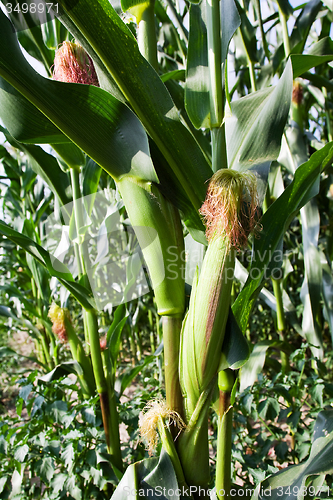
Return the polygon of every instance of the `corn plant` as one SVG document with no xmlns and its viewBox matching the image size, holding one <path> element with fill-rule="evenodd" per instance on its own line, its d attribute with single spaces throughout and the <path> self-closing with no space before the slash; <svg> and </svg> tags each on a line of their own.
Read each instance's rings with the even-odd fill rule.
<svg viewBox="0 0 333 500">
<path fill-rule="evenodd" d="M 77 278 L 36 241 L 1 221 L 0 233 L 32 255 L 76 298 L 82 307 L 86 345 L 85 351 L 72 327 L 69 312 L 55 307 L 50 311 L 55 330 L 70 340 L 72 355 L 79 367 L 82 388 L 88 395 L 99 394 L 106 440 L 111 464 L 120 482 L 114 494 L 115 499 L 127 497 L 128 491 L 148 496 L 147 487 L 165 486 L 174 491 L 179 487 L 183 495 L 223 497 L 231 495 L 232 409 L 236 397 L 239 368 L 242 389 L 252 385 L 262 367 L 270 342 L 250 347 L 244 335 L 256 300 L 261 293 L 276 311 L 283 371 L 288 372 L 287 321 L 310 343 L 315 358 L 323 358 L 322 313 L 332 333 L 331 246 L 318 249 L 319 212 L 315 200 L 321 182 L 331 179 L 332 151 L 329 94 L 332 90 L 329 62 L 333 60 L 332 41 L 329 37 L 331 12 L 324 2 L 313 0 L 299 9 L 284 1 L 276 4 L 233 0 L 204 0 L 190 3 L 122 1 L 121 8 L 105 0 L 62 0 L 37 12 L 33 4 L 3 3 L 4 13 L 0 12 L 0 114 L 8 141 L 16 141 L 26 154 L 45 155 L 37 144 L 51 145 L 71 184 L 72 217 L 70 226 L 76 235 Z M 120 447 L 115 389 L 115 376 L 121 331 L 126 318 L 116 314 L 101 350 L 98 307 L 90 285 L 91 258 L 85 243 L 85 222 L 79 205 L 91 159 L 108 173 L 115 183 L 143 253 L 154 293 L 158 314 L 162 319 L 166 402 L 151 402 L 140 427 L 152 450 L 158 431 L 163 447 L 160 458 L 132 464 L 125 472 Z M 258 494 L 264 498 L 269 485 L 277 496 L 290 497 L 286 487 L 292 483 L 297 497 L 314 475 L 322 478 L 332 471 L 323 433 L 332 441 L 331 410 L 319 413 L 311 455 L 295 476 L 289 470 L 266 480 Z M 295 318 L 283 280 L 283 238 L 291 222 L 297 217 L 301 219 L 304 267 L 302 324 Z M 209 462 L 208 413 L 211 405 L 218 417 L 215 482 L 216 489 L 213 493 Z M 194 249 L 200 248 L 203 258 L 191 279 L 192 288 L 187 312 L 185 280 Z M 55 181 L 49 162 L 39 161 L 39 172 L 50 179 L 55 194 L 65 206 L 65 185 Z M 46 77 L 40 75 L 23 56 L 20 45 L 44 66 Z M 305 131 L 313 125 L 313 112 L 320 116 L 320 137 Z M 239 255 L 251 246 L 251 259 L 246 269 L 239 265 Z M 244 284 L 237 295 L 234 276 Z M 263 286 L 271 279 L 273 294 Z M 281 167 L 286 169 L 290 178 L 282 178 Z M 96 195 L 98 179 L 90 192 Z M 320 292 L 325 302 L 321 309 Z"/>
</svg>

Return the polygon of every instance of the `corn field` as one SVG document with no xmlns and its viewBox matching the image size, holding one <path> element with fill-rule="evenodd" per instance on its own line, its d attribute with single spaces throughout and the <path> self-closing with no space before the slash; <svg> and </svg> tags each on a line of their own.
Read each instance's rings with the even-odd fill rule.
<svg viewBox="0 0 333 500">
<path fill-rule="evenodd" d="M 300 4 L 295 0 L 64 0 L 55 1 L 0 1 L 0 465 L 0 497 L 4 499 L 86 500 L 197 499 L 308 500 L 332 498 L 333 492 L 333 130 L 333 81 L 332 0 L 311 0 Z"/>
</svg>

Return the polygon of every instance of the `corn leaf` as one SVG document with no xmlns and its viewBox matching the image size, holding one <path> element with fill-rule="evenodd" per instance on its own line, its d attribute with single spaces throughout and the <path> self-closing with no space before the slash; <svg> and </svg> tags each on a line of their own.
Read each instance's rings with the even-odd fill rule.
<svg viewBox="0 0 333 500">
<path fill-rule="evenodd" d="M 322 286 L 322 271 L 320 257 L 318 250 L 318 243 L 320 219 L 318 208 L 313 198 L 300 210 L 302 225 L 302 236 L 304 263 L 304 279 L 301 291 L 301 299 L 304 306 L 302 324 L 302 334 L 308 341 L 312 347 L 313 354 L 317 357 L 322 358 L 323 354 L 323 343 L 321 329 L 317 320 L 320 304 L 320 297 Z M 302 134 L 298 127 L 294 126 L 290 126 L 286 131 L 283 152 L 281 156 L 281 161 L 293 176 L 299 165 L 305 162 L 307 158 L 307 148 Z M 319 177 L 317 181 L 312 188 L 315 195 L 319 190 Z"/>
<path fill-rule="evenodd" d="M 198 5 L 192 4 L 190 7 L 190 28 L 186 76 L 185 99 L 185 104 L 187 113 L 193 124 L 196 128 L 205 127 L 209 127 L 209 81 L 208 58 L 207 37 L 206 14 L 205 1 Z"/>
<path fill-rule="evenodd" d="M 70 142 L 70 140 L 30 102 L 11 85 L 7 81 L 0 77 L 0 99 L 1 119 L 11 135 L 19 142 L 30 144 L 42 144 Z"/>
<path fill-rule="evenodd" d="M 171 460 L 163 448 L 159 458 L 149 458 L 133 464 L 128 467 L 126 471 L 112 496 L 112 500 L 124 500 L 128 499 L 128 492 L 133 492 L 131 495 L 132 500 L 144 500 L 149 498 L 155 500 L 158 496 L 163 484 L 164 498 L 167 500 L 174 500 L 176 496 L 172 493 L 177 491 L 179 487 L 177 479 Z"/>
<path fill-rule="evenodd" d="M 66 266 L 44 249 L 33 240 L 9 227 L 6 223 L 0 220 L 0 233 L 9 239 L 29 253 L 48 270 L 51 276 L 55 276 L 72 294 L 80 303 L 85 308 L 89 310 L 95 305 L 90 291 L 75 281 Z"/>
<path fill-rule="evenodd" d="M 235 370 L 243 366 L 248 360 L 250 353 L 249 345 L 245 337 L 240 329 L 231 309 L 230 308 L 222 348 L 222 353 L 219 370 L 224 370 L 228 368 Z"/>
<path fill-rule="evenodd" d="M 205 0 L 198 5 L 191 5 L 190 10 L 190 27 L 185 94 L 185 102 L 186 110 L 193 124 L 196 128 L 209 127 L 209 114 L 210 110 L 209 95 L 209 79 L 207 39 L 206 0 Z M 221 59 L 222 63 L 221 72 L 224 72 L 224 65 L 227 55 L 229 43 L 236 30 L 240 24 L 240 18 L 234 0 L 228 0 L 220 3 L 221 23 Z"/>
<path fill-rule="evenodd" d="M 147 137 L 140 122 L 130 110 L 108 93 L 99 88 L 86 85 L 64 83 L 46 79 L 42 77 L 28 64 L 20 50 L 14 33 L 7 18 L 0 11 L 0 38 L 1 42 L 0 63 L 0 74 L 51 120 L 60 130 L 115 178 L 128 174 L 152 181 L 158 181 L 150 157 Z"/>
<path fill-rule="evenodd" d="M 293 69 L 293 77 L 296 78 L 300 76 L 304 73 L 308 71 L 312 68 L 333 60 L 333 54 L 327 55 L 309 55 L 291 54 L 291 58 Z"/>
<path fill-rule="evenodd" d="M 323 342 L 321 329 L 317 319 L 319 314 L 320 308 L 322 284 L 322 269 L 320 255 L 318 248 L 320 217 L 317 204 L 313 198 L 301 209 L 302 233 L 304 264 L 304 279 L 300 295 L 304 306 L 302 326 L 303 334 L 307 340 L 311 345 L 311 349 L 315 357 L 322 359 L 323 355 Z"/>
<path fill-rule="evenodd" d="M 333 470 L 332 454 L 333 450 L 333 410 L 329 409 L 320 412 L 317 417 L 315 424 L 312 445 L 310 454 L 307 460 L 298 465 L 290 466 L 269 477 L 265 480 L 256 488 L 255 493 L 252 497 L 253 500 L 262 500 L 266 499 L 275 500 L 300 500 L 304 498 L 304 489 L 307 479 L 311 476 L 331 474 Z M 316 496 L 322 491 L 324 495 L 324 488 L 315 488 Z"/>
<path fill-rule="evenodd" d="M 253 259 L 249 270 L 250 275 L 237 299 L 233 305 L 233 312 L 238 321 L 243 332 L 245 331 L 252 307 L 260 291 L 263 278 L 268 278 L 270 274 L 270 264 L 271 256 L 278 245 L 286 229 L 297 212 L 316 194 L 313 190 L 313 187 L 318 180 L 318 178 L 323 169 L 333 161 L 333 143 L 331 142 L 311 156 L 310 160 L 303 164 L 296 170 L 294 178 L 292 182 L 286 189 L 282 195 L 273 203 L 264 215 L 262 219 L 262 231 L 259 239 L 254 240 Z M 255 273 L 250 273 L 251 269 L 255 269 Z"/>
<path fill-rule="evenodd" d="M 275 87 L 271 87 L 251 94 L 238 100 L 231 104 L 231 115 L 226 118 L 226 136 L 227 144 L 228 166 L 237 170 L 245 170 L 252 167 L 258 168 L 258 165 L 267 165 L 278 157 L 281 145 L 281 140 L 285 124 L 287 119 L 291 101 L 292 85 L 292 69 L 289 61 L 279 82 Z"/>
<path fill-rule="evenodd" d="M 322 292 L 324 303 L 324 311 L 329 327 L 332 340 L 333 338 L 333 274 L 331 268 L 331 266 L 327 260 L 326 256 L 321 251 L 321 262 L 323 274 L 322 275 L 322 282 L 323 288 Z"/>
<path fill-rule="evenodd" d="M 254 345 L 253 349 L 247 361 L 241 368 L 239 376 L 240 378 L 240 393 L 242 393 L 247 387 L 252 386 L 257 379 L 258 375 L 262 372 L 266 357 L 266 352 L 270 347 L 274 346 L 275 342 L 268 340 L 264 340 L 266 341 L 261 341 Z"/>
<path fill-rule="evenodd" d="M 128 28 L 123 22 L 107 0 L 98 0 L 93 4 L 88 0 L 82 0 L 78 6 L 76 0 L 65 0 L 58 3 L 65 10 L 61 18 L 65 24 L 70 20 L 81 33 L 80 41 L 86 37 L 94 51 L 103 63 L 149 134 L 163 154 L 179 182 L 182 186 L 192 204 L 196 209 L 200 208 L 206 193 L 205 181 L 211 177 L 211 169 L 195 139 L 192 135 L 180 122 L 177 110 L 165 86 L 155 71 L 139 52 L 137 42 Z"/>
</svg>

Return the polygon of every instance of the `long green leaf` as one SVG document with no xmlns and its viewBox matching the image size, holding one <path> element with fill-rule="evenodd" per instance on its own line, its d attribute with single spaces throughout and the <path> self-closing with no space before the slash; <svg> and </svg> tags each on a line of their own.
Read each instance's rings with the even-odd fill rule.
<svg viewBox="0 0 333 500">
<path fill-rule="evenodd" d="M 209 127 L 210 123 L 209 118 L 210 107 L 209 100 L 209 83 L 208 54 L 207 41 L 206 0 L 205 0 L 198 5 L 191 5 L 190 10 L 190 27 L 185 94 L 185 104 L 187 112 L 192 122 L 196 128 Z M 221 59 L 222 63 L 221 72 L 223 73 L 229 45 L 232 37 L 240 24 L 240 18 L 234 0 L 220 1 L 221 15 Z"/>
<path fill-rule="evenodd" d="M 304 279 L 301 291 L 301 299 L 304 305 L 302 325 L 302 335 L 307 339 L 311 346 L 314 356 L 322 358 L 323 354 L 323 344 L 321 330 L 317 319 L 320 306 L 320 295 L 322 287 L 322 271 L 320 259 L 320 255 L 318 251 L 318 243 L 320 219 L 318 208 L 313 199 L 300 209 L 302 228 L 302 235 L 304 262 Z M 302 134 L 298 127 L 290 126 L 286 131 L 282 149 L 281 162 L 289 171 L 293 176 L 299 165 L 307 161 L 307 148 Z M 319 191 L 319 177 L 317 182 L 313 187 L 314 194 Z"/>
<path fill-rule="evenodd" d="M 320 309 L 320 304 L 322 285 L 322 269 L 318 244 L 320 221 L 318 206 L 312 198 L 301 210 L 302 232 L 304 263 L 304 279 L 301 291 L 301 298 L 304 306 L 302 326 L 303 334 L 311 345 L 311 350 L 315 356 L 322 359 L 323 355 L 323 342 L 321 328 L 317 320 Z"/>
<path fill-rule="evenodd" d="M 31 144 L 57 143 L 70 142 L 70 140 L 31 103 L 12 86 L 7 81 L 0 77 L 0 99 L 1 119 L 11 135 L 19 142 Z"/>
<path fill-rule="evenodd" d="M 302 500 L 305 496 L 305 492 L 304 488 L 308 477 L 318 475 L 324 475 L 333 473 L 333 463 L 332 459 L 333 447 L 333 409 L 320 411 L 316 420 L 313 436 L 313 441 L 310 454 L 307 460 L 298 465 L 290 466 L 269 477 L 256 488 L 253 500 L 262 500 L 266 499 L 275 500 Z M 315 493 L 312 497 L 318 497 L 321 489 L 315 489 Z M 322 488 L 323 496 L 325 490 Z M 326 488 L 326 494 L 329 492 Z"/>
<path fill-rule="evenodd" d="M 231 309 L 230 309 L 227 322 L 224 340 L 223 340 L 221 360 L 219 367 L 219 371 L 229 368 L 236 370 L 243 366 L 248 360 L 250 353 L 249 345 L 245 337 L 240 329 Z"/>
<path fill-rule="evenodd" d="M 333 339 L 333 273 L 330 265 L 327 260 L 326 256 L 321 251 L 321 261 L 323 274 L 322 277 L 323 290 L 322 292 L 324 303 L 324 310 L 331 334 L 331 338 Z"/>
<path fill-rule="evenodd" d="M 172 493 L 177 491 L 179 487 L 177 479 L 171 460 L 163 448 L 159 458 L 151 458 L 140 461 L 130 465 L 127 469 L 117 488 L 112 496 L 112 500 L 128 500 L 128 493 L 132 491 L 131 500 L 141 500 L 156 499 L 159 495 L 159 491 L 166 491 L 163 495 L 165 500 L 175 500 L 179 496 Z M 157 488 L 155 492 L 153 490 Z"/>
<path fill-rule="evenodd" d="M 313 187 L 317 181 L 320 174 L 324 168 L 332 162 L 333 158 L 333 143 L 331 142 L 323 148 L 312 155 L 309 161 L 300 166 L 295 173 L 294 179 L 284 192 L 270 207 L 264 215 L 262 219 L 262 231 L 259 239 L 254 240 L 253 259 L 249 271 L 250 275 L 246 283 L 233 306 L 233 312 L 239 323 L 243 332 L 245 331 L 253 305 L 260 291 L 263 279 L 267 279 L 271 274 L 270 264 L 274 266 L 274 262 L 271 264 L 271 258 L 280 241 L 283 236 L 286 229 L 297 212 L 316 194 L 313 190 Z"/>
<path fill-rule="evenodd" d="M 77 28 L 90 44 L 113 78 L 150 135 L 162 152 L 193 205 L 196 209 L 200 208 L 206 193 L 205 181 L 211 177 L 211 170 L 200 148 L 192 135 L 180 122 L 177 110 L 165 86 L 155 71 L 140 53 L 135 38 L 120 18 L 107 0 L 99 0 L 92 3 L 88 0 L 82 0 L 79 5 L 75 0 L 65 0 L 58 3 L 64 9 L 66 16 L 75 24 Z"/>
<path fill-rule="evenodd" d="M 0 74 L 51 120 L 58 128 L 116 179 L 128 174 L 151 181 L 158 181 L 150 157 L 147 137 L 140 122 L 130 110 L 108 93 L 99 88 L 86 85 L 64 83 L 46 79 L 42 77 L 28 64 L 20 50 L 15 36 L 12 32 L 8 19 L 0 11 L 0 39 L 1 43 L 0 60 Z"/>
<path fill-rule="evenodd" d="M 87 289 L 78 283 L 75 282 L 71 274 L 68 270 L 66 266 L 57 259 L 53 257 L 44 249 L 33 240 L 9 227 L 9 226 L 2 221 L 0 221 L 0 233 L 2 234 L 29 253 L 48 270 L 51 276 L 55 276 L 72 294 L 81 304 L 85 308 L 89 310 L 95 305 L 92 295 Z"/>
<path fill-rule="evenodd" d="M 240 371 L 240 393 L 242 393 L 247 387 L 252 386 L 257 379 L 258 374 L 262 372 L 266 357 L 266 353 L 269 348 L 275 343 L 269 340 L 264 340 L 266 341 L 261 341 L 255 344 L 247 362 L 243 365 Z"/>
<path fill-rule="evenodd" d="M 206 14 L 205 1 L 199 5 L 191 4 L 190 9 L 190 27 L 186 77 L 185 98 L 185 102 L 186 110 L 193 124 L 197 128 L 204 127 L 209 128 L 209 81 L 208 58 L 207 37 Z"/>
<path fill-rule="evenodd" d="M 296 78 L 300 76 L 304 73 L 308 71 L 312 68 L 333 60 L 333 54 L 329 55 L 307 55 L 291 54 L 291 58 L 293 69 L 293 77 Z"/>
<path fill-rule="evenodd" d="M 226 129 L 228 164 L 229 168 L 244 170 L 255 166 L 267 164 L 278 157 L 281 145 L 281 140 L 285 124 L 287 119 L 291 101 L 292 85 L 292 66 L 288 62 L 282 77 L 276 86 L 252 93 L 248 96 L 238 100 L 231 104 L 231 114 L 226 119 Z"/>
</svg>

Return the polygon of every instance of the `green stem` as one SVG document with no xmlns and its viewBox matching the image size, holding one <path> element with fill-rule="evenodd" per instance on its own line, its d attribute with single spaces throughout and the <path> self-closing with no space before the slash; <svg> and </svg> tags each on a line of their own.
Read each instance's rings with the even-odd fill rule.
<svg viewBox="0 0 333 500">
<path fill-rule="evenodd" d="M 230 392 L 220 391 L 219 413 L 218 424 L 217 452 L 216 475 L 216 492 L 219 499 L 230 496 L 231 479 L 232 437 L 232 433 L 233 411 L 230 405 Z"/>
<path fill-rule="evenodd" d="M 250 79 L 252 92 L 255 92 L 257 89 L 255 76 L 254 67 L 253 61 L 250 58 L 248 62 L 249 63 L 249 67 Z"/>
<path fill-rule="evenodd" d="M 87 397 L 92 397 L 95 393 L 95 386 L 93 373 L 89 358 L 85 354 L 83 346 L 81 342 L 73 328 L 72 324 L 69 320 L 65 319 L 65 323 L 69 346 L 74 360 L 82 367 L 83 373 L 78 375 L 83 393 Z"/>
<path fill-rule="evenodd" d="M 210 79 L 210 124 L 211 128 L 220 127 L 223 121 L 224 101 L 222 81 L 222 69 L 221 46 L 220 6 L 219 4 L 220 0 L 207 0 L 207 21 L 208 63 Z"/>
<path fill-rule="evenodd" d="M 169 408 L 176 411 L 183 418 L 184 414 L 182 393 L 180 387 L 178 366 L 179 362 L 180 337 L 180 333 L 182 325 L 182 320 L 180 317 L 168 316 L 163 316 L 162 319 L 163 330 L 164 352 L 165 377 L 166 397 L 167 404 Z"/>
<path fill-rule="evenodd" d="M 284 341 L 284 333 L 286 330 L 287 326 L 283 304 L 283 294 L 282 279 L 274 279 L 273 277 L 271 278 L 272 282 L 273 290 L 276 301 L 277 327 L 277 331 L 282 341 Z M 282 372 L 285 373 L 289 371 L 290 367 L 288 358 L 285 352 L 281 351 L 281 356 Z M 263 207 L 265 213 L 271 204 L 271 199 L 269 186 L 267 186 Z"/>
<path fill-rule="evenodd" d="M 51 347 L 54 363 L 56 366 L 59 362 L 58 357 L 58 347 L 56 344 L 54 335 L 50 326 L 49 325 L 49 324 L 44 325 L 44 326 L 47 337 Z"/>
<path fill-rule="evenodd" d="M 272 278 L 272 282 L 274 294 L 276 299 L 277 309 L 276 311 L 277 315 L 277 330 L 280 337 L 282 341 L 286 340 L 284 334 L 286 330 L 286 322 L 283 304 L 281 281 L 279 278 L 279 280 Z M 286 373 L 290 370 L 289 359 L 285 352 L 281 351 L 281 355 L 282 373 Z"/>
<path fill-rule="evenodd" d="M 96 313 L 94 310 L 85 310 L 83 311 L 86 323 L 88 327 L 90 348 L 91 350 L 91 357 L 94 374 L 95 375 L 97 392 L 100 394 L 107 391 L 107 387 L 106 380 L 104 374 L 102 359 L 101 354 L 100 343 L 98 329 L 98 325 Z"/>
<path fill-rule="evenodd" d="M 49 369 L 50 370 L 54 368 L 54 365 L 51 358 L 49 350 L 49 343 L 47 339 L 47 337 L 45 333 L 45 330 L 44 329 L 40 331 L 40 337 L 42 349 L 44 354 L 44 358 Z"/>
<path fill-rule="evenodd" d="M 277 328 L 279 332 L 283 332 L 286 328 L 285 314 L 284 312 L 283 303 L 282 290 L 281 283 L 281 279 L 276 279 L 272 278 L 273 289 L 276 300 L 277 306 Z"/>
<path fill-rule="evenodd" d="M 149 5 L 145 8 L 141 15 L 140 20 L 138 26 L 138 44 L 140 52 L 156 71 L 158 70 L 157 51 L 157 42 L 156 37 L 155 18 L 154 9 L 155 1 L 150 1 Z"/>
<path fill-rule="evenodd" d="M 259 420 L 260 420 L 263 425 L 267 430 L 269 433 L 273 435 L 275 439 L 279 439 L 278 435 L 274 433 L 263 419 L 258 415 Z"/>
<path fill-rule="evenodd" d="M 284 13 L 280 7 L 278 2 L 278 5 L 279 15 L 281 26 L 282 26 L 283 40 L 285 55 L 286 59 L 288 57 L 291 51 L 288 30 L 287 21 L 287 17 Z"/>
<path fill-rule="evenodd" d="M 109 350 L 107 349 L 101 352 L 104 371 L 106 377 L 108 401 L 104 401 L 109 405 L 106 410 L 108 415 L 109 420 L 107 428 L 109 433 L 109 440 L 112 444 L 111 454 L 112 456 L 112 462 L 117 478 L 121 480 L 123 467 L 122 461 L 119 428 L 119 418 L 117 408 L 117 404 L 114 389 L 115 375 L 115 371 L 112 365 L 110 358 Z"/>
<path fill-rule="evenodd" d="M 256 8 L 259 25 L 262 41 L 265 55 L 267 58 L 269 62 L 270 59 L 270 55 L 266 38 L 261 14 L 261 9 L 260 0 L 255 0 L 255 8 Z"/>
<path fill-rule="evenodd" d="M 216 476 L 216 491 L 219 499 L 230 496 L 231 478 L 231 462 L 232 458 L 231 454 L 232 448 L 232 426 L 233 418 L 231 402 L 231 394 L 235 380 L 234 372 L 229 368 L 218 373 L 219 400 L 218 405 L 218 422 L 217 445 Z"/>
<path fill-rule="evenodd" d="M 328 98 L 327 93 L 327 89 L 324 87 L 322 87 L 322 91 L 325 98 L 325 106 L 326 122 L 327 128 L 328 140 L 330 143 L 333 139 L 332 123 L 331 122 L 330 111 Z"/>
<path fill-rule="evenodd" d="M 111 464 L 115 466 L 115 472 L 124 470 L 123 469 L 120 447 L 119 429 L 117 411 L 114 394 L 110 394 L 110 388 L 105 377 L 100 346 L 97 317 L 94 310 L 84 311 L 85 320 L 87 325 L 87 330 L 89 333 L 89 337 L 93 370 L 96 382 L 97 391 L 99 394 L 100 399 L 103 422 L 105 433 L 108 452 L 111 456 Z"/>
</svg>

